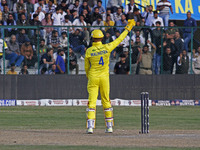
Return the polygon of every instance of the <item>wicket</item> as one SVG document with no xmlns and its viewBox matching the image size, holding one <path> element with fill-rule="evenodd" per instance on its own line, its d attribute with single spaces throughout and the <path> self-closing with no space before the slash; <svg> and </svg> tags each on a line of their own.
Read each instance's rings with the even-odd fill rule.
<svg viewBox="0 0 200 150">
<path fill-rule="evenodd" d="M 144 134 L 149 133 L 149 93 L 147 92 L 142 92 L 141 95 L 141 132 L 139 133 Z"/>
</svg>

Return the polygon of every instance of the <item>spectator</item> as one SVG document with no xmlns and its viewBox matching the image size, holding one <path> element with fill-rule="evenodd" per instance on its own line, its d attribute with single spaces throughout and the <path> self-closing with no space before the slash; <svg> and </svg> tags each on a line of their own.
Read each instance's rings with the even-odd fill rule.
<svg viewBox="0 0 200 150">
<path fill-rule="evenodd" d="M 61 26 L 61 23 L 62 17 L 60 13 L 60 8 L 58 7 L 57 6 L 56 11 L 57 12 L 53 13 L 52 17 L 52 21 L 54 26 Z M 59 27 L 54 27 L 54 29 L 58 31 L 59 37 L 61 34 L 61 28 Z"/>
<path fill-rule="evenodd" d="M 46 53 L 42 55 L 40 62 L 40 68 L 51 68 L 51 65 L 55 63 L 55 62 L 53 58 L 53 49 L 52 48 L 48 48 Z"/>
<path fill-rule="evenodd" d="M 140 67 L 139 74 L 146 75 L 151 75 L 152 73 L 152 61 L 154 53 L 155 53 L 156 47 L 153 43 L 149 42 L 149 44 L 154 48 L 150 51 L 152 52 L 149 52 L 149 47 L 148 45 L 144 45 L 143 48 L 143 52 L 141 49 L 140 51 L 138 59 L 139 64 L 140 62 Z"/>
<path fill-rule="evenodd" d="M 96 5 L 94 6 L 93 10 L 94 12 L 94 8 L 98 7 L 99 9 L 99 13 L 101 14 L 105 14 L 106 12 L 105 8 L 102 6 L 102 1 L 100 0 L 98 0 Z"/>
<path fill-rule="evenodd" d="M 49 45 L 55 50 L 53 51 L 57 51 L 58 47 L 60 47 L 60 40 L 58 35 L 58 31 L 54 30 L 53 30 L 51 35 L 49 36 L 48 45 Z"/>
<path fill-rule="evenodd" d="M 184 42 L 182 38 L 181 39 L 179 31 L 176 31 L 174 35 L 175 39 L 173 39 L 172 38 L 171 43 L 175 45 L 177 57 L 183 50 L 184 48 Z"/>
<path fill-rule="evenodd" d="M 6 0 L 1 0 L 0 7 L 1 11 L 4 11 L 4 7 L 7 3 Z"/>
<path fill-rule="evenodd" d="M 60 5 L 57 7 L 59 7 L 65 12 L 68 14 L 70 14 L 70 13 L 66 0 L 62 0 Z"/>
<path fill-rule="evenodd" d="M 2 20 L 5 21 L 8 19 L 9 15 L 11 12 L 9 9 L 8 5 L 6 4 L 5 3 L 4 8 L 2 12 Z"/>
<path fill-rule="evenodd" d="M 39 54 L 40 58 L 43 54 L 47 53 L 47 48 L 48 48 L 45 44 L 45 39 L 41 39 L 40 41 L 39 50 Z"/>
<path fill-rule="evenodd" d="M 116 22 L 120 20 L 122 15 L 123 14 L 122 9 L 121 7 L 118 7 L 117 12 L 116 11 L 113 15 L 115 23 Z"/>
<path fill-rule="evenodd" d="M 193 51 L 193 65 L 192 66 L 194 74 L 200 74 L 200 46 L 198 46 L 197 53 L 195 53 L 195 48 Z"/>
<path fill-rule="evenodd" d="M 108 14 L 106 18 L 106 21 L 104 21 L 104 26 L 108 26 L 105 28 L 105 31 L 108 31 L 112 34 L 110 35 L 114 35 L 114 31 L 112 27 L 113 26 L 115 25 L 115 22 L 111 20 L 111 16 Z"/>
<path fill-rule="evenodd" d="M 91 16 L 91 23 L 92 23 L 97 20 L 97 18 L 102 14 L 99 13 L 99 9 L 100 8 L 96 7 L 95 6 L 94 11 Z"/>
<path fill-rule="evenodd" d="M 25 75 L 29 74 L 27 65 L 25 64 L 24 63 L 23 67 L 19 73 L 19 74 L 24 75 Z"/>
<path fill-rule="evenodd" d="M 158 16 L 158 12 L 156 11 L 154 11 L 154 16 L 151 20 L 151 26 L 156 26 L 156 22 L 158 21 L 161 22 L 161 26 L 164 26 L 162 18 Z M 154 29 L 154 28 L 153 27 L 153 29 Z"/>
<path fill-rule="evenodd" d="M 86 26 L 86 22 L 84 21 L 84 17 L 85 16 L 81 15 L 80 14 L 79 19 L 74 20 L 74 21 L 72 25 L 75 26 Z M 73 29 L 75 32 L 78 28 L 81 32 L 83 32 L 83 28 L 79 27 L 74 27 Z"/>
<path fill-rule="evenodd" d="M 110 15 L 111 16 L 111 20 L 114 21 L 114 17 L 112 13 L 111 14 L 111 9 L 107 8 L 106 13 L 102 14 L 103 20 L 103 21 L 107 21 L 106 20 L 107 15 Z M 120 18 L 121 20 L 121 17 Z"/>
<path fill-rule="evenodd" d="M 189 66 L 189 57 L 187 55 L 187 51 L 185 50 L 183 50 L 182 53 L 181 52 L 177 59 L 177 63 L 176 74 L 188 74 Z"/>
<path fill-rule="evenodd" d="M 10 62 L 8 67 L 12 66 L 10 65 L 14 63 L 17 67 L 20 67 L 21 64 L 24 59 L 24 56 L 20 55 L 20 51 L 18 42 L 16 40 L 16 36 L 14 35 L 12 35 L 10 40 L 7 42 L 8 50 L 7 49 L 5 57 L 7 61 L 8 59 Z"/>
<path fill-rule="evenodd" d="M 17 41 L 19 44 L 20 49 L 22 45 L 22 44 L 26 42 L 27 39 L 29 39 L 27 34 L 26 33 L 25 29 L 20 29 L 20 31 L 16 36 Z"/>
<path fill-rule="evenodd" d="M 21 49 L 21 55 L 25 56 L 24 57 L 24 60 L 25 64 L 29 67 L 27 68 L 34 67 L 36 60 L 37 62 L 37 57 L 33 55 L 33 51 L 32 46 L 30 43 L 30 40 L 28 39 L 27 38 L 24 44 L 22 44 Z"/>
<path fill-rule="evenodd" d="M 82 14 L 84 9 L 86 9 L 88 12 L 90 14 L 92 10 L 91 9 L 87 2 L 87 0 L 83 0 L 83 2 L 81 6 L 79 8 L 79 15 L 81 15 Z"/>
<path fill-rule="evenodd" d="M 62 23 L 65 19 L 65 15 L 66 15 L 68 14 L 64 11 L 59 7 L 57 8 L 60 8 L 61 20 L 61 25 Z"/>
<path fill-rule="evenodd" d="M 99 27 L 92 27 L 91 30 L 91 31 L 95 29 L 99 29 L 104 31 L 106 29 L 104 27 L 102 28 L 101 26 L 104 26 L 104 21 L 103 23 L 102 18 L 102 17 L 100 14 L 97 18 L 97 20 L 93 22 L 92 26 L 99 26 Z"/>
<path fill-rule="evenodd" d="M 170 10 L 173 15 L 173 10 L 171 4 L 168 0 L 160 0 L 157 5 L 157 10 L 160 12 L 159 15 L 163 20 L 164 24 L 164 26 L 168 27 L 169 17 L 169 12 Z"/>
<path fill-rule="evenodd" d="M 151 40 L 152 42 L 153 40 L 153 35 L 152 31 L 150 27 L 152 25 L 151 22 L 151 21 L 154 16 L 153 10 L 153 6 L 151 5 L 150 5 L 146 7 L 144 12 L 142 13 L 142 17 L 145 18 L 145 26 L 148 26 L 143 29 L 145 40 L 145 44 L 147 44 L 148 36 L 150 32 Z"/>
<path fill-rule="evenodd" d="M 122 16 L 121 14 L 121 19 L 120 20 L 116 22 L 116 26 L 123 26 L 121 27 L 116 27 L 117 30 L 120 31 L 121 34 L 122 32 L 124 29 L 124 28 L 127 24 L 126 16 L 123 14 Z"/>
<path fill-rule="evenodd" d="M 82 14 L 84 17 L 84 21 L 88 24 L 86 25 L 91 25 L 91 15 L 89 14 L 88 13 L 87 9 L 83 9 L 83 14 Z"/>
<path fill-rule="evenodd" d="M 56 64 L 52 64 L 52 68 L 48 71 L 48 74 L 53 75 L 57 74 L 56 73 L 55 71 L 56 69 Z"/>
<path fill-rule="evenodd" d="M 79 19 L 78 14 L 76 10 L 73 10 L 72 13 L 72 15 L 70 15 L 70 19 L 68 19 L 72 22 L 77 19 Z"/>
<path fill-rule="evenodd" d="M 68 45 L 68 43 L 67 32 L 62 32 L 61 36 L 62 35 L 60 38 L 60 45 L 62 48 L 66 48 Z"/>
<path fill-rule="evenodd" d="M 70 47 L 69 50 L 69 69 L 71 73 L 75 68 L 76 70 L 76 74 L 80 73 L 79 72 L 79 65 L 77 63 L 77 58 L 72 49 L 72 47 Z M 66 60 L 66 67 L 67 65 L 66 69 L 68 67 L 67 62 L 68 64 L 68 60 Z"/>
<path fill-rule="evenodd" d="M 15 64 L 13 62 L 11 65 L 11 69 L 6 73 L 9 75 L 17 75 L 17 72 L 15 70 Z"/>
<path fill-rule="evenodd" d="M 84 38 L 82 33 L 80 36 L 80 31 L 79 29 L 75 29 L 77 30 L 73 33 L 69 35 L 69 39 L 70 45 L 75 53 L 79 53 L 81 54 L 81 58 L 83 61 L 85 54 L 85 47 L 82 42 Z"/>
<path fill-rule="evenodd" d="M 38 0 L 38 3 L 35 3 L 34 6 L 34 11 L 36 11 L 38 7 L 41 7 L 43 12 L 46 13 L 46 6 L 44 2 L 44 0 Z"/>
<path fill-rule="evenodd" d="M 52 3 L 54 3 L 54 0 L 49 0 L 48 3 L 47 5 L 46 3 L 45 12 L 48 13 L 53 14 L 54 13 L 56 9 L 56 5 Z"/>
<path fill-rule="evenodd" d="M 26 4 L 27 16 L 28 21 L 31 17 L 31 15 L 34 11 L 34 4 L 31 3 L 31 0 L 27 0 Z"/>
<path fill-rule="evenodd" d="M 130 68 L 128 64 L 127 62 L 126 64 L 126 55 L 125 54 L 121 54 L 120 57 L 120 61 L 115 64 L 114 71 L 115 74 L 129 74 Z"/>
<path fill-rule="evenodd" d="M 17 21 L 21 14 L 26 14 L 27 17 L 27 14 L 26 5 L 23 0 L 19 0 L 19 1 L 15 3 L 13 7 L 13 11 L 15 16 L 15 20 Z"/>
<path fill-rule="evenodd" d="M 34 14 L 33 17 L 32 21 L 31 19 L 29 23 L 31 26 L 41 26 L 42 25 L 40 21 L 39 20 L 38 14 Z M 36 31 L 38 30 L 34 29 L 36 30 L 31 30 L 31 34 L 30 38 L 33 39 L 34 39 L 35 35 L 36 37 Z M 40 30 L 42 37 L 44 34 L 42 30 L 41 30 Z"/>
<path fill-rule="evenodd" d="M 170 20 L 169 27 L 166 31 L 166 39 L 169 40 L 176 38 L 175 37 L 175 32 L 179 32 L 178 28 L 174 28 L 175 26 L 174 22 L 172 21 L 171 22 Z"/>
<path fill-rule="evenodd" d="M 125 6 L 125 14 L 128 16 L 125 16 L 129 19 L 132 18 L 133 20 L 134 13 L 133 15 L 134 10 L 138 7 L 135 6 L 135 0 L 128 0 L 131 2 Z"/>
<path fill-rule="evenodd" d="M 2 39 L 0 39 L 0 74 L 1 72 L 1 65 L 3 54 L 3 48 L 4 48 L 5 52 L 8 48 L 6 42 Z M 0 38 L 1 36 L 1 31 L 0 33 Z M 4 43 L 4 44 L 3 45 L 3 43 Z M 3 46 L 4 46 L 4 47 L 3 47 Z"/>
<path fill-rule="evenodd" d="M 52 26 L 53 25 L 53 21 L 51 19 L 51 14 L 47 13 L 46 12 L 45 17 L 41 22 L 43 27 L 44 26 Z M 51 33 L 53 31 L 53 27 L 44 27 L 43 31 L 44 33 L 44 38 L 48 37 Z"/>
<path fill-rule="evenodd" d="M 16 21 L 14 19 L 12 14 L 9 14 L 8 18 L 5 22 L 4 20 L 4 26 L 15 26 L 16 25 Z M 9 29 L 5 29 L 5 35 L 6 37 L 10 37 L 12 34 L 16 34 L 16 29 L 14 28 L 7 28 Z"/>
<path fill-rule="evenodd" d="M 116 12 L 118 7 L 122 7 L 122 0 L 108 0 L 107 7 L 108 8 L 110 8 L 112 13 Z"/>
<path fill-rule="evenodd" d="M 69 4 L 69 8 L 71 15 L 75 10 L 78 14 L 80 5 L 79 0 L 75 0 L 75 3 L 70 5 Z"/>
<path fill-rule="evenodd" d="M 57 57 L 56 61 L 55 65 L 56 63 L 56 68 L 55 73 L 58 74 L 64 74 L 65 72 L 65 63 L 63 58 L 62 57 L 64 54 L 64 50 L 63 49 L 59 49 L 57 53 L 58 54 Z"/>
<path fill-rule="evenodd" d="M 171 69 L 173 66 L 173 56 L 172 56 L 170 47 L 166 47 L 163 57 L 163 72 L 161 73 L 166 74 L 171 74 L 172 73 L 171 70 L 173 69 Z"/>
<path fill-rule="evenodd" d="M 41 22 L 45 17 L 45 15 L 43 11 L 42 13 L 42 8 L 40 7 L 38 7 L 36 11 L 32 13 L 32 15 L 31 19 L 33 19 L 33 15 L 36 14 L 38 14 L 38 20 Z"/>
<path fill-rule="evenodd" d="M 187 12 L 187 18 L 184 22 L 184 26 L 186 27 L 190 27 L 190 28 L 186 28 L 183 30 L 184 34 L 183 33 L 184 43 L 184 48 L 188 53 L 188 45 L 191 40 L 191 35 L 192 29 L 191 27 L 196 27 L 197 25 L 196 20 L 191 17 L 191 12 Z M 193 28 L 193 33 L 192 37 L 197 29 L 195 28 Z"/>
<path fill-rule="evenodd" d="M 26 14 L 21 14 L 20 18 L 17 20 L 17 25 L 20 26 L 28 26 L 29 24 L 28 20 L 25 15 Z"/>
<path fill-rule="evenodd" d="M 135 42 L 136 41 L 136 37 L 140 37 L 140 42 L 143 44 L 145 44 L 145 40 L 143 36 L 142 35 L 140 30 L 135 31 L 135 34 L 132 35 L 131 39 Z"/>
<path fill-rule="evenodd" d="M 62 26 L 72 26 L 72 24 L 70 20 L 68 19 L 70 18 L 69 15 L 65 15 L 65 19 L 62 23 Z M 72 27 L 62 27 L 62 32 L 68 32 L 68 30 L 70 34 L 73 30 Z"/>
</svg>

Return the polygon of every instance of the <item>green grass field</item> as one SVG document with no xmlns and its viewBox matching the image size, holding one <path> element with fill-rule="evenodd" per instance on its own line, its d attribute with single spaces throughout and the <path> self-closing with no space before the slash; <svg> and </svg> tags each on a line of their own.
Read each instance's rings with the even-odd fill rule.
<svg viewBox="0 0 200 150">
<path fill-rule="evenodd" d="M 86 115 L 85 111 L 86 107 L 0 107 L 0 130 L 19 130 L 52 129 L 84 129 L 86 121 Z M 200 130 L 200 106 L 175 106 L 173 107 L 150 107 L 150 131 L 153 130 Z M 140 130 L 140 107 L 114 107 L 114 112 L 115 128 L 127 130 Z M 103 149 L 123 149 L 125 148 L 116 148 L 96 146 L 97 147 L 83 146 L 62 146 L 34 145 L 33 146 L 27 145 L 19 145 L 15 146 L 11 145 L 4 145 L 0 145 L 0 149 L 13 150 L 18 149 L 22 150 L 25 149 L 29 150 L 38 149 L 44 150 L 49 149 L 97 149 L 95 150 Z M 104 118 L 102 107 L 97 107 L 97 118 L 96 129 L 105 129 Z M 189 149 L 191 148 L 178 148 L 160 147 L 152 148 L 153 149 Z M 133 147 L 125 149 L 149 149 L 151 148 L 136 148 Z"/>
</svg>

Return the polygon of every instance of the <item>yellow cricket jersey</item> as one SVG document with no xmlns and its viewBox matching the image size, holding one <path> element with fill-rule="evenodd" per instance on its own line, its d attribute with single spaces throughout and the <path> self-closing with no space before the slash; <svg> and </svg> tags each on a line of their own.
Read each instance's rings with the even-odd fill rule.
<svg viewBox="0 0 200 150">
<path fill-rule="evenodd" d="M 106 44 L 102 44 L 102 42 L 93 42 L 92 46 L 86 50 L 85 61 L 85 69 L 87 78 L 93 77 L 97 77 L 108 76 L 109 74 L 109 62 L 110 54 L 123 40 L 127 35 L 128 34 L 128 30 L 125 30 L 117 39 L 110 43 Z"/>
</svg>

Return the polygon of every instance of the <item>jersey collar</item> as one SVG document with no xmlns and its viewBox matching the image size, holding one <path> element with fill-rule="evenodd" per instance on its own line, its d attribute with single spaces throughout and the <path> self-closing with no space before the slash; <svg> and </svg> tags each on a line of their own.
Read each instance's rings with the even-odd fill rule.
<svg viewBox="0 0 200 150">
<path fill-rule="evenodd" d="M 102 42 L 94 42 L 93 41 L 92 46 L 102 45 Z"/>
</svg>

